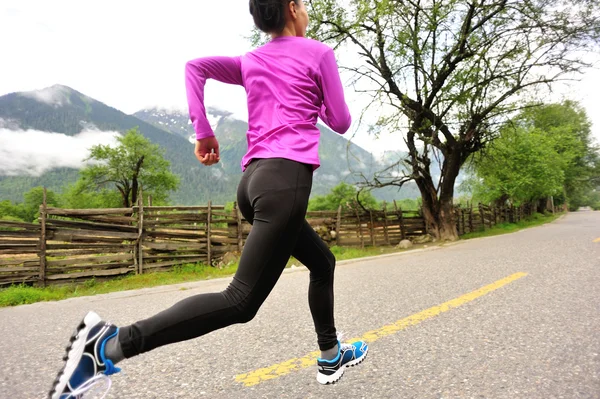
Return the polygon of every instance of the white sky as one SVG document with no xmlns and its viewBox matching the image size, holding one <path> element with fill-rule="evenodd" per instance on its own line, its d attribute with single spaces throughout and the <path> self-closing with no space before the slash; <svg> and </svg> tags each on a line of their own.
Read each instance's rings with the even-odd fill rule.
<svg viewBox="0 0 600 399">
<path fill-rule="evenodd" d="M 252 26 L 247 0 L 190 1 L 174 0 L 168 2 L 128 0 L 83 1 L 79 0 L 2 0 L 0 7 L 0 36 L 2 40 L 0 68 L 0 96 L 11 92 L 35 90 L 58 84 L 63 84 L 127 113 L 132 113 L 144 108 L 154 106 L 185 109 L 186 105 L 183 72 L 185 62 L 194 58 L 211 55 L 240 55 L 252 49 L 248 39 Z M 589 72 L 570 89 L 560 89 L 554 100 L 559 100 L 565 96 L 581 101 L 594 125 L 593 132 L 600 142 L 600 70 Z M 207 105 L 221 107 L 243 117 L 247 114 L 243 89 L 217 83 L 208 83 L 206 93 Z M 389 136 L 377 141 L 367 135 L 365 127 L 355 128 L 355 142 L 371 151 L 393 150 L 403 148 L 401 135 Z M 354 119 L 358 120 L 365 99 L 361 99 L 348 88 L 346 94 Z"/>
</svg>

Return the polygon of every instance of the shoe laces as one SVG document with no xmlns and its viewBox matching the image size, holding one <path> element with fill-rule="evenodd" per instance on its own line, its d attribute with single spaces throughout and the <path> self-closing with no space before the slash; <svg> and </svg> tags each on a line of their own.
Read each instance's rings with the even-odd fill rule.
<svg viewBox="0 0 600 399">
<path fill-rule="evenodd" d="M 97 388 L 97 385 L 102 384 L 106 386 L 105 391 L 99 399 L 105 398 L 107 394 L 111 387 L 112 383 L 111 379 L 106 374 L 100 373 L 90 379 L 76 389 L 70 393 L 67 399 L 82 399 L 84 394 L 89 392 Z"/>
<path fill-rule="evenodd" d="M 349 344 L 343 342 L 344 338 L 344 332 L 337 332 L 337 337 L 339 344 L 340 350 L 351 346 L 353 345 Z"/>
</svg>

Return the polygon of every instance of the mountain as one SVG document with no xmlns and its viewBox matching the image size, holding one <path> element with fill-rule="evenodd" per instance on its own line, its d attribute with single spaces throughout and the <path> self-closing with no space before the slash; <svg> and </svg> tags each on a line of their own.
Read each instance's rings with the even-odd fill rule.
<svg viewBox="0 0 600 399">
<path fill-rule="evenodd" d="M 198 163 L 193 153 L 194 133 L 186 111 L 148 109 L 139 111 L 132 115 L 128 115 L 66 86 L 56 85 L 49 88 L 32 92 L 13 93 L 0 97 L 0 128 L 22 131 L 30 130 L 59 133 L 73 136 L 90 129 L 100 132 L 123 132 L 137 126 L 142 134 L 165 150 L 165 156 L 171 163 L 171 170 L 181 177 L 180 189 L 171 195 L 171 202 L 184 205 L 205 203 L 209 200 L 220 203 L 234 200 L 238 182 L 241 177 L 240 161 L 246 150 L 246 137 L 247 123 L 233 118 L 230 112 L 209 108 L 208 115 L 220 144 L 222 161 L 213 167 L 207 168 Z M 353 173 L 371 174 L 382 167 L 370 153 L 327 128 L 319 125 L 321 133 L 320 154 L 322 165 L 315 173 L 313 195 L 325 194 L 341 181 L 354 182 Z M 22 200 L 22 194 L 34 186 L 42 184 L 58 192 L 67 183 L 77 180 L 77 169 L 61 167 L 47 171 L 39 176 L 26 175 L 10 176 L 0 176 L 0 199 Z M 381 199 L 415 197 L 414 190 L 403 190 L 402 196 L 395 190 L 386 189 L 374 193 Z"/>
<path fill-rule="evenodd" d="M 350 183 L 357 182 L 357 175 L 363 174 L 370 177 L 374 172 L 382 169 L 385 164 L 391 164 L 400 156 L 405 156 L 401 151 L 387 152 L 382 159 L 377 159 L 369 152 L 326 127 L 318 123 L 321 134 L 319 152 L 321 166 L 314 174 L 312 195 L 323 195 L 329 193 L 331 188 L 343 181 Z M 248 127 L 247 123 L 233 118 L 231 112 L 213 108 L 207 108 L 207 116 L 219 141 L 223 169 L 226 176 L 240 175 L 239 163 L 247 148 L 245 135 Z M 157 108 L 139 110 L 133 115 L 152 125 L 166 130 L 175 135 L 181 136 L 193 142 L 196 137 L 187 112 Z M 390 187 L 373 191 L 374 195 L 381 200 L 392 201 L 393 199 L 416 198 L 420 195 L 415 184 L 407 184 L 400 193 L 397 188 Z"/>
<path fill-rule="evenodd" d="M 66 86 L 56 85 L 40 91 L 21 93 L 13 93 L 0 97 L 0 117 L 10 129 L 18 128 L 23 130 L 32 129 L 37 131 L 62 133 L 73 136 L 91 127 L 100 131 L 113 131 L 124 132 L 137 126 L 142 134 L 156 144 L 160 145 L 165 151 L 165 158 L 171 162 L 171 170 L 182 178 L 181 188 L 171 196 L 173 202 L 183 204 L 206 202 L 213 192 L 216 196 L 215 201 L 224 201 L 237 182 L 224 180 L 214 181 L 211 171 L 199 164 L 193 153 L 193 147 L 188 141 L 142 121 L 135 117 L 121 112 Z M 2 176 L 0 180 L 0 198 L 12 198 L 30 189 L 24 182 L 19 193 L 7 190 L 18 185 L 15 181 L 23 181 L 20 176 Z M 56 180 L 56 171 L 53 170 L 42 175 L 39 180 Z M 66 183 L 74 181 L 69 179 L 63 182 Z M 210 187 L 205 183 L 210 180 Z M 27 176 L 26 181 L 32 180 Z"/>
<path fill-rule="evenodd" d="M 187 111 L 174 109 L 151 108 L 141 110 L 133 114 L 137 118 L 173 134 L 180 136 L 192 142 L 195 140 L 195 133 Z M 232 113 L 209 107 L 207 108 L 207 116 L 212 127 L 216 129 L 222 118 L 231 116 Z"/>
</svg>

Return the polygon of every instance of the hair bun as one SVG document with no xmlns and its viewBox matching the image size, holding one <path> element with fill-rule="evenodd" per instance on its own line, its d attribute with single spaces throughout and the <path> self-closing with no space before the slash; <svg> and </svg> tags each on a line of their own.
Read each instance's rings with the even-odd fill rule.
<svg viewBox="0 0 600 399">
<path fill-rule="evenodd" d="M 286 23 L 285 16 L 285 5 L 289 2 L 285 0 L 249 0 L 249 6 L 250 14 L 253 16 L 254 22 L 257 28 L 266 33 L 280 33 L 284 28 Z M 291 1 L 298 1 L 296 0 L 288 0 Z"/>
</svg>

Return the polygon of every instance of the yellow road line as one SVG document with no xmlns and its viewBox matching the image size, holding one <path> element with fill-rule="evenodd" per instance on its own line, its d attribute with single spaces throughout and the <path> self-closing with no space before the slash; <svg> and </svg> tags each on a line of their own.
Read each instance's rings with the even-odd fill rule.
<svg viewBox="0 0 600 399">
<path fill-rule="evenodd" d="M 369 342 L 373 342 L 381 338 L 395 333 L 434 317 L 440 314 L 463 305 L 500 288 L 527 275 L 527 273 L 519 272 L 476 290 L 441 304 L 422 311 L 375 330 L 365 333 L 362 337 L 350 340 L 348 341 L 362 340 Z M 275 365 L 236 376 L 236 381 L 250 387 L 261 383 L 290 373 L 296 370 L 314 366 L 320 353 L 319 351 L 314 351 L 303 357 L 291 359 Z"/>
<path fill-rule="evenodd" d="M 598 238 L 593 241 L 595 243 L 600 243 L 600 238 Z"/>
</svg>

